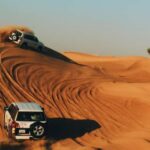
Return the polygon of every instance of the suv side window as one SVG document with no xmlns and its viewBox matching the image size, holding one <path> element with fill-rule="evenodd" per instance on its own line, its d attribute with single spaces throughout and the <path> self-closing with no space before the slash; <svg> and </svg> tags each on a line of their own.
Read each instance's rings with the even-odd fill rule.
<svg viewBox="0 0 150 150">
<path fill-rule="evenodd" d="M 12 119 L 15 119 L 16 113 L 17 115 L 17 110 L 15 106 L 12 104 L 11 104 L 8 111 L 9 111 L 10 115 L 11 115 Z"/>
<path fill-rule="evenodd" d="M 24 38 L 31 40 L 31 36 L 26 34 L 25 33 Z"/>
<path fill-rule="evenodd" d="M 38 42 L 38 38 L 36 37 L 34 37 L 34 41 L 37 42 Z"/>
<path fill-rule="evenodd" d="M 33 41 L 38 42 L 38 39 L 34 36 L 25 34 L 24 37 L 25 38 Z"/>
<path fill-rule="evenodd" d="M 13 105 L 12 103 L 11 105 L 10 105 L 8 110 L 10 114 L 12 113 Z"/>
</svg>

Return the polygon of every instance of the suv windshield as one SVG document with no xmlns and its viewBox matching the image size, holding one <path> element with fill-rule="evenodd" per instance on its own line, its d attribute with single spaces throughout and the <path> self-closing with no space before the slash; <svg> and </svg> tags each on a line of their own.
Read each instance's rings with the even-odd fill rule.
<svg viewBox="0 0 150 150">
<path fill-rule="evenodd" d="M 43 112 L 19 112 L 17 117 L 17 121 L 45 121 L 45 117 Z"/>
</svg>

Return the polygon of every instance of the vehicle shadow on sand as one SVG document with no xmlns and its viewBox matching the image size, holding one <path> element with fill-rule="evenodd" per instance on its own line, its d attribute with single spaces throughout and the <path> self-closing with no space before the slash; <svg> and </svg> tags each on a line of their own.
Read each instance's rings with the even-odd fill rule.
<svg viewBox="0 0 150 150">
<path fill-rule="evenodd" d="M 101 127 L 96 121 L 92 120 L 84 119 L 86 120 L 78 120 L 63 118 L 51 118 L 53 119 L 48 119 L 47 130 L 46 134 L 46 138 L 50 139 L 59 140 L 65 139 L 68 138 L 75 138 L 80 137 L 86 133 L 88 133 L 92 131 Z"/>
<path fill-rule="evenodd" d="M 52 57 L 56 59 L 58 59 L 69 63 L 81 65 L 77 63 L 66 56 L 65 56 L 62 54 L 50 48 L 46 47 L 44 47 L 41 51 L 35 50 L 37 49 L 30 48 L 30 50 L 32 50 L 47 56 Z"/>
</svg>

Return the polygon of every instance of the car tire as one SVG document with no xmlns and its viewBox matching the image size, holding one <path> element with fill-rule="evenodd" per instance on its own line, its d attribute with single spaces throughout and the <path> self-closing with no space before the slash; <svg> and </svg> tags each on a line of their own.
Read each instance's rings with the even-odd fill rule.
<svg viewBox="0 0 150 150">
<path fill-rule="evenodd" d="M 34 123 L 30 126 L 30 130 L 31 136 L 34 138 L 38 138 L 36 139 L 41 138 L 45 135 L 45 124 L 38 122 Z"/>
<path fill-rule="evenodd" d="M 7 127 L 5 123 L 4 124 L 4 129 L 7 129 Z"/>
<path fill-rule="evenodd" d="M 43 46 L 39 46 L 38 49 L 39 52 L 41 52 L 43 48 L 41 47 Z"/>
<path fill-rule="evenodd" d="M 3 120 L 3 125 L 4 129 L 8 130 L 8 127 L 6 121 L 6 111 L 4 109 Z"/>
<path fill-rule="evenodd" d="M 23 43 L 21 46 L 21 48 L 26 49 L 28 48 L 27 43 Z"/>
<path fill-rule="evenodd" d="M 4 128 L 4 129 L 8 129 L 7 128 L 5 120 L 5 111 L 4 114 L 4 126 L 3 124 Z"/>
<path fill-rule="evenodd" d="M 8 138 L 12 138 L 12 130 L 10 126 L 9 126 L 7 130 Z"/>
</svg>

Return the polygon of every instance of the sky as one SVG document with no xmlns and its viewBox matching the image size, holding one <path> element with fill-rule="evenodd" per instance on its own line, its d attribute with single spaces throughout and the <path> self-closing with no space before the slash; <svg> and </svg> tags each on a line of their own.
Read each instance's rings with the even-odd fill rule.
<svg viewBox="0 0 150 150">
<path fill-rule="evenodd" d="M 28 27 L 32 29 L 41 41 L 46 45 L 51 48 L 61 52 L 66 51 L 73 51 L 98 55 L 121 56 L 127 56 L 131 55 L 140 56 L 147 56 L 147 50 L 150 46 L 150 0 L 12 0 L 0 0 L 0 26 L 17 25 L 23 25 Z"/>
</svg>

